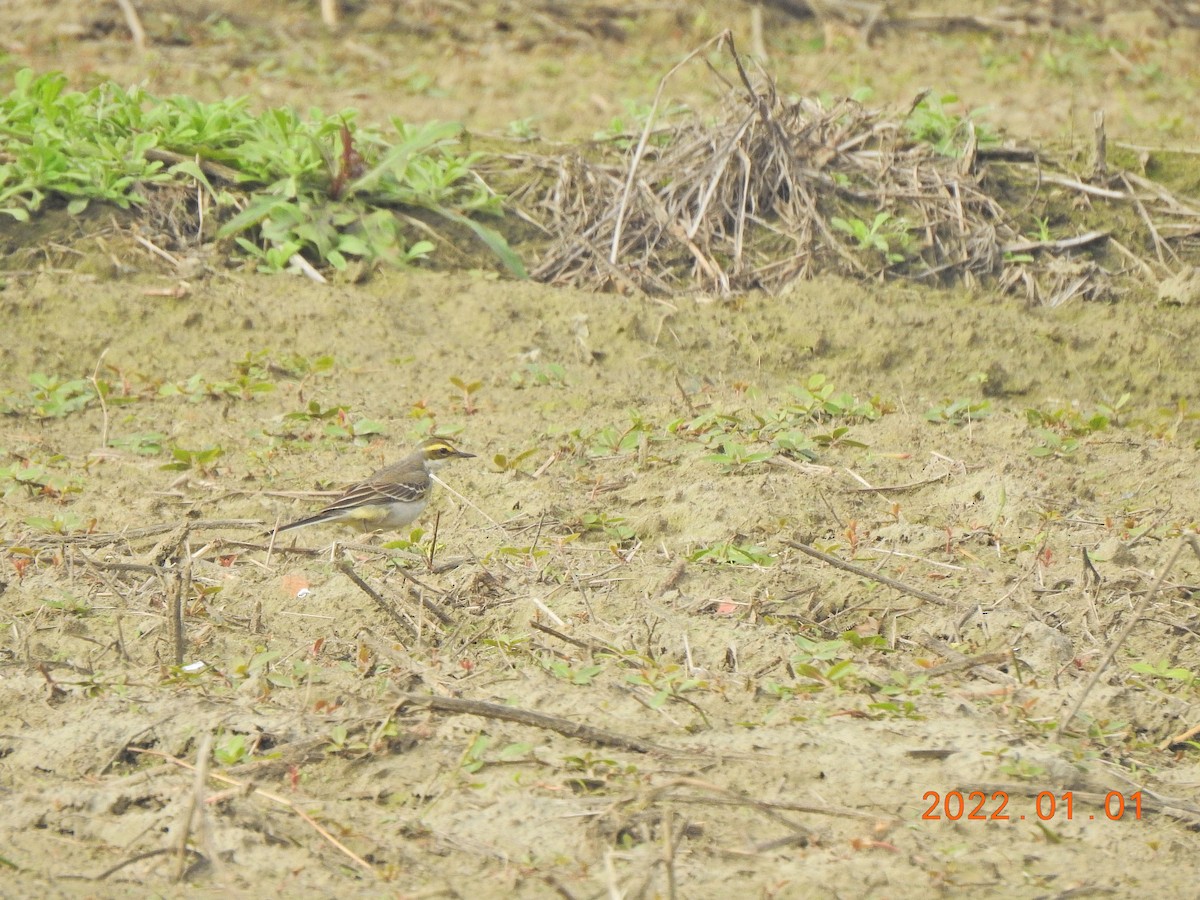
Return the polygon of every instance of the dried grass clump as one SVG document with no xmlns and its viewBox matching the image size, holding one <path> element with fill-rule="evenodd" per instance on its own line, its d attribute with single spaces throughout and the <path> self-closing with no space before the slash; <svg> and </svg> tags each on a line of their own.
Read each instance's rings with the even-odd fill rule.
<svg viewBox="0 0 1200 900">
<path fill-rule="evenodd" d="M 1025 292 L 1033 302 L 1056 305 L 1074 296 L 1101 296 L 1113 287 L 1098 250 L 1106 254 L 1116 205 L 1129 231 L 1152 232 L 1146 243 L 1162 256 L 1161 244 L 1145 203 L 1180 205 L 1162 191 L 1139 199 L 1129 181 L 1118 191 L 1047 171 L 1050 164 L 1032 150 L 987 145 L 970 119 L 959 120 L 953 150 L 921 137 L 913 123 L 925 96 L 918 97 L 906 115 L 894 118 L 844 98 L 827 105 L 814 98 L 785 101 L 765 74 L 752 81 L 726 33 L 695 51 L 665 76 L 640 139 L 619 161 L 601 151 L 591 160 L 578 148 L 566 156 L 521 156 L 523 184 L 510 198 L 551 236 L 551 244 L 532 273 L 539 280 L 605 289 L 638 290 L 659 294 L 695 289 L 725 294 L 760 288 L 775 292 L 792 281 L 829 270 L 867 279 L 899 277 L 930 283 L 992 283 Z M 722 78 L 726 90 L 723 108 L 707 121 L 696 114 L 683 124 L 655 127 L 664 86 L 676 70 L 715 46 L 725 47 L 738 75 L 736 84 Z M 1032 210 L 1053 202 L 1052 189 L 1064 214 L 1067 238 L 1038 240 L 1024 236 L 1035 230 Z M 1118 265 L 1147 265 L 1128 250 Z"/>
</svg>

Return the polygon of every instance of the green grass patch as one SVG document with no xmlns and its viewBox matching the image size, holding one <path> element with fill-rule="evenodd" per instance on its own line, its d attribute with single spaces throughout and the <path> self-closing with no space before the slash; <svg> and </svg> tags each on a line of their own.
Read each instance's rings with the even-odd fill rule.
<svg viewBox="0 0 1200 900">
<path fill-rule="evenodd" d="M 405 265 L 434 253 L 435 222 L 461 233 L 473 233 L 515 276 L 524 277 L 524 266 L 499 233 L 476 217 L 503 215 L 502 200 L 473 169 L 479 157 L 465 147 L 462 126 L 451 123 L 408 124 L 393 117 L 386 129 L 359 124 L 353 109 L 331 116 L 314 109 L 304 116 L 287 107 L 252 112 L 245 98 L 206 103 L 182 96 L 159 98 L 137 88 L 126 90 L 108 81 L 85 92 L 68 90 L 66 76 L 23 69 L 15 75 L 13 89 L 0 100 L 0 213 L 25 223 L 49 204 L 64 204 L 71 214 L 81 214 L 95 202 L 127 209 L 148 207 L 152 202 L 196 203 L 197 192 L 221 224 L 216 236 L 230 239 L 263 270 L 280 271 L 302 257 L 311 263 L 343 270 L 354 260 Z"/>
</svg>

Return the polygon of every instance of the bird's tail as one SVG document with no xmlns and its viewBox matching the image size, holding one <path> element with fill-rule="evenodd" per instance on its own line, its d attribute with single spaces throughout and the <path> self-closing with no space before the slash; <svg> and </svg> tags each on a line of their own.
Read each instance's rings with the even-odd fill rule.
<svg viewBox="0 0 1200 900">
<path fill-rule="evenodd" d="M 266 533 L 278 535 L 282 532 L 318 523 L 324 521 L 329 518 L 328 512 L 322 512 L 268 530 Z"/>
</svg>

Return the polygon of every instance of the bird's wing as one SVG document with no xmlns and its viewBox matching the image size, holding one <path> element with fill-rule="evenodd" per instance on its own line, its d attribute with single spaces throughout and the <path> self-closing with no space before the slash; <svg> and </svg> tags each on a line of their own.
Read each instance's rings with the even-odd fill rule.
<svg viewBox="0 0 1200 900">
<path fill-rule="evenodd" d="M 350 487 L 346 492 L 326 509 L 331 510 L 335 508 L 341 510 L 351 507 L 384 502 L 402 502 L 406 503 L 419 501 L 428 493 L 429 479 L 422 471 L 402 480 L 373 477 Z"/>
<path fill-rule="evenodd" d="M 396 464 L 377 471 L 365 480 L 350 486 L 342 495 L 315 514 L 282 526 L 277 531 L 281 531 L 335 519 L 371 520 L 371 510 L 364 508 L 374 505 L 395 502 L 411 503 L 419 501 L 427 495 L 430 485 L 429 477 L 422 471 L 402 473 L 407 466 Z"/>
</svg>

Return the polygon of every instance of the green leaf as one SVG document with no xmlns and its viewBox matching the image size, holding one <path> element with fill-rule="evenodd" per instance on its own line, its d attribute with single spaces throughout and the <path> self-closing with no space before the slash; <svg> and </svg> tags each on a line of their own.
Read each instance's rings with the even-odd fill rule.
<svg viewBox="0 0 1200 900">
<path fill-rule="evenodd" d="M 514 277 L 523 280 L 528 279 L 528 275 L 521 259 L 509 246 L 503 236 L 496 231 L 476 221 L 439 205 L 434 210 L 446 218 L 471 229 L 500 260 Z"/>
</svg>

